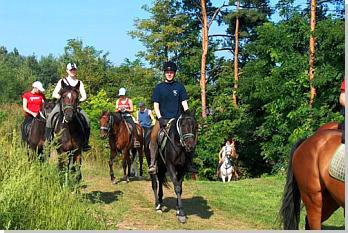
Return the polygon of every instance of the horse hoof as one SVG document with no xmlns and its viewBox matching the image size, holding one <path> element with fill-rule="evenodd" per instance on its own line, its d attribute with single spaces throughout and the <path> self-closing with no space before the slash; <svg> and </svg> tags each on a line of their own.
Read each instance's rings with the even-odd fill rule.
<svg viewBox="0 0 348 233">
<path fill-rule="evenodd" d="M 111 180 L 112 184 L 116 184 L 116 180 L 114 179 Z"/>
<path fill-rule="evenodd" d="M 180 216 L 178 215 L 177 217 L 180 223 L 182 224 L 186 223 L 186 216 Z"/>
</svg>

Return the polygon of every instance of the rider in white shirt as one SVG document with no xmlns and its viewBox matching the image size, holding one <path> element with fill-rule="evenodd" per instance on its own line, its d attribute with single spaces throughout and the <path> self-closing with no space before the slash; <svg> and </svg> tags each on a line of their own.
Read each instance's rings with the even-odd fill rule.
<svg viewBox="0 0 348 233">
<path fill-rule="evenodd" d="M 232 155 L 235 151 L 234 143 L 233 139 L 232 142 L 229 140 L 227 140 L 225 146 L 222 147 L 219 153 L 219 162 L 217 170 L 217 175 L 219 174 L 220 168 L 223 163 L 224 159 L 226 155 Z"/>
<path fill-rule="evenodd" d="M 67 85 L 74 87 L 79 83 L 79 91 L 80 97 L 79 101 L 82 102 L 86 100 L 87 98 L 86 92 L 83 84 L 82 81 L 78 80 L 76 76 L 77 72 L 77 67 L 75 63 L 68 63 L 67 66 L 66 71 L 68 75 L 68 76 L 64 78 L 59 80 L 52 94 L 52 97 L 56 99 L 60 99 L 60 96 L 61 97 L 59 93 L 62 88 L 62 82 L 63 82 Z M 52 119 L 54 115 L 60 111 L 60 108 L 58 102 L 52 111 L 49 115 L 47 119 L 46 124 L 45 136 L 46 140 L 50 140 L 52 133 Z M 79 107 L 79 111 L 83 116 L 87 124 L 84 128 L 85 128 L 85 132 L 86 136 L 85 141 L 83 145 L 83 150 L 86 151 L 90 149 L 89 142 L 90 128 L 90 124 L 88 116 L 85 111 L 80 108 Z"/>
</svg>

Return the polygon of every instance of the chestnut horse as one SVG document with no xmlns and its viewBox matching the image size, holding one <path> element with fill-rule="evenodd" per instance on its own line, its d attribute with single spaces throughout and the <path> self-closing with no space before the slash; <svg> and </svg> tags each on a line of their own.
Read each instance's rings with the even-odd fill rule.
<svg viewBox="0 0 348 233">
<path fill-rule="evenodd" d="M 284 189 L 284 193 L 280 213 L 284 229 L 298 229 L 300 213 L 300 203 L 302 198 L 307 213 L 306 220 L 306 229 L 321 229 L 321 223 L 328 219 L 340 206 L 344 208 L 345 200 L 345 186 L 344 182 L 337 180 L 329 175 L 329 165 L 332 158 L 341 142 L 342 131 L 335 129 L 339 125 L 336 123 L 329 123 L 319 128 L 313 135 L 306 139 L 300 139 L 293 147 L 290 156 L 288 168 L 287 180 Z"/>
<path fill-rule="evenodd" d="M 100 137 L 103 138 L 109 137 L 110 153 L 109 167 L 110 171 L 110 175 L 112 183 L 116 183 L 113 168 L 113 164 L 116 158 L 117 152 L 122 152 L 122 165 L 124 173 L 123 180 L 128 182 L 131 170 L 132 161 L 137 154 L 139 156 L 140 170 L 140 175 L 142 175 L 143 153 L 143 144 L 142 129 L 137 123 L 136 125 L 138 134 L 136 136 L 137 140 L 140 142 L 140 146 L 134 146 L 134 142 L 132 136 L 129 132 L 128 127 L 130 127 L 119 112 L 115 113 L 116 112 L 103 111 L 101 116 L 99 120 L 100 126 Z"/>
</svg>

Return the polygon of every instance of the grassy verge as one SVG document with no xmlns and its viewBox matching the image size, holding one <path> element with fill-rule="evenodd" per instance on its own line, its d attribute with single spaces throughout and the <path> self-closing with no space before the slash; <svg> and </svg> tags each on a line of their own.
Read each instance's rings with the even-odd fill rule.
<svg viewBox="0 0 348 233">
<path fill-rule="evenodd" d="M 1 115 L 0 142 L 0 229 L 105 229 L 104 214 L 87 205 L 88 201 L 79 194 L 73 194 L 67 189 L 62 188 L 59 184 L 59 176 L 55 165 L 28 160 L 28 154 L 26 149 L 21 144 L 17 127 L 21 118 L 17 111 L 21 108 L 14 106 L 7 106 L 6 113 Z"/>
<path fill-rule="evenodd" d="M 209 204 L 213 207 L 224 211 L 226 215 L 227 219 L 232 218 L 237 218 L 254 226 L 253 229 L 280 229 L 280 226 L 277 220 L 279 208 L 280 208 L 284 182 L 285 182 L 285 177 L 281 176 L 271 176 L 261 178 L 240 180 L 240 181 L 228 183 L 202 181 L 196 182 L 191 182 L 193 187 L 194 193 L 198 196 L 203 196 L 207 199 Z M 323 228 L 334 229 L 344 229 L 344 216 L 342 208 L 337 211 L 323 224 Z M 300 229 L 304 229 L 305 208 L 302 208 L 301 217 Z"/>
</svg>

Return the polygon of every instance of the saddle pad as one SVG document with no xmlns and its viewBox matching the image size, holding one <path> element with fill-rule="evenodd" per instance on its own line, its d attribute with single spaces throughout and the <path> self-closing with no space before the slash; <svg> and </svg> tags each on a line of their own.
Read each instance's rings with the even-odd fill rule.
<svg viewBox="0 0 348 233">
<path fill-rule="evenodd" d="M 343 182 L 345 181 L 345 157 L 344 153 L 345 151 L 345 145 L 343 144 L 341 144 L 336 151 L 330 163 L 329 170 L 329 174 L 334 178 L 339 180 Z"/>
</svg>

